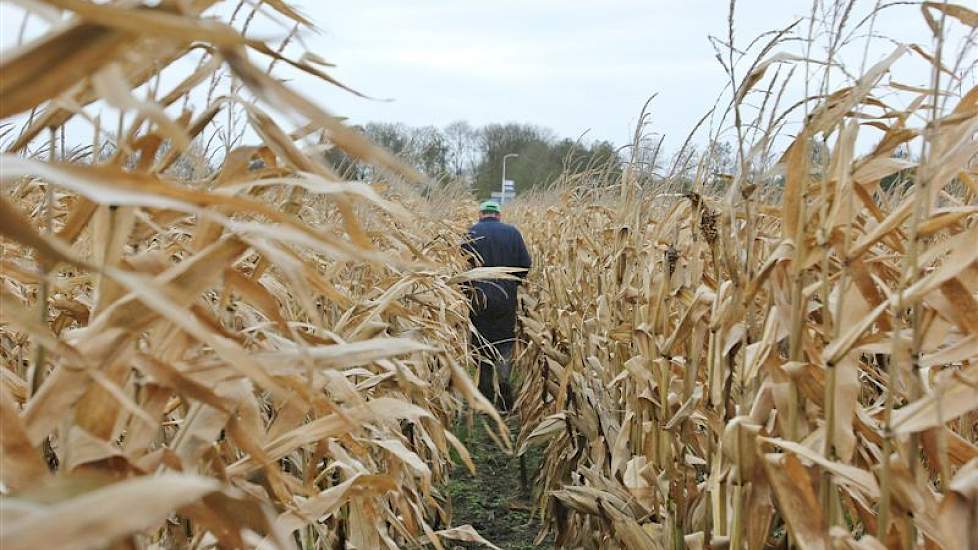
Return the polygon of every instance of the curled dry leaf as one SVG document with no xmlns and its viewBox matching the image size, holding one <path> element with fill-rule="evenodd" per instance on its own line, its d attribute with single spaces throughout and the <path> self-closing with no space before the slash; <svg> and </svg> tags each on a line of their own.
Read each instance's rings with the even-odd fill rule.
<svg viewBox="0 0 978 550">
<path fill-rule="evenodd" d="M 119 482 L 59 502 L 39 505 L 30 512 L 5 525 L 0 541 L 5 549 L 24 550 L 49 546 L 61 548 L 83 549 L 152 527 L 164 521 L 175 509 L 191 503 L 220 488 L 220 484 L 215 480 L 193 475 L 164 474 L 159 476 L 138 478 Z M 18 506 L 17 497 L 9 497 L 0 502 L 1 507 Z M 51 529 L 51 525 L 57 525 L 59 529 Z"/>
</svg>

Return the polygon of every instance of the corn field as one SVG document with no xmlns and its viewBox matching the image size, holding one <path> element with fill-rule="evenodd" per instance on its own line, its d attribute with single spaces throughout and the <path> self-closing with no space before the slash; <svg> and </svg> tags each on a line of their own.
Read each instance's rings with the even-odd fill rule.
<svg viewBox="0 0 978 550">
<path fill-rule="evenodd" d="M 902 45 L 850 85 L 818 97 L 777 162 L 778 186 L 750 166 L 766 154 L 777 131 L 784 73 L 771 78 L 753 120 L 741 119 L 742 101 L 778 56 L 767 53 L 783 38 L 779 32 L 764 47 L 732 98 L 736 130 L 755 129 L 741 152 L 739 172 L 721 192 L 700 171 L 691 190 L 639 187 L 626 171 L 621 188 L 608 191 L 582 185 L 567 193 L 527 199 L 516 216 L 537 253 L 536 289 L 525 300 L 523 366 L 527 379 L 519 399 L 522 429 L 518 450 L 545 444 L 544 465 L 537 478 L 539 505 L 560 547 L 691 548 L 978 548 L 978 339 L 978 141 L 978 88 L 952 93 L 958 83 L 935 66 L 933 87 L 912 89 L 882 78 L 907 49 Z M 955 18 L 975 31 L 978 13 L 963 7 L 924 2 L 922 9 L 933 29 Z M 892 86 L 913 91 L 909 109 L 900 109 L 879 99 Z M 919 162 L 893 156 L 894 149 L 917 139 L 925 153 Z M 856 142 L 868 127 L 883 134 L 868 154 L 856 155 Z M 880 182 L 897 174 L 913 174 L 889 191 Z"/>
<path fill-rule="evenodd" d="M 77 2 L 49 2 L 49 7 L 73 11 L 78 18 L 4 59 L 1 115 L 32 114 L 3 157 L 3 487 L 3 548 L 183 547 L 394 547 L 424 538 L 440 548 L 444 538 L 479 539 L 470 527 L 450 528 L 450 510 L 440 492 L 453 451 L 468 463 L 465 449 L 446 427 L 463 404 L 496 415 L 465 372 L 466 304 L 457 287 L 463 261 L 455 246 L 462 227 L 411 218 L 412 199 L 362 183 L 345 183 L 299 141 L 309 133 L 395 175 L 417 180 L 412 170 L 342 126 L 335 117 L 286 87 L 247 57 L 257 52 L 332 80 L 313 61 L 284 59 L 274 47 L 248 39 L 234 27 L 198 16 L 213 2 L 165 3 L 154 9 Z M 242 108 L 262 144 L 229 149 L 217 173 L 181 180 L 171 173 L 216 116 L 233 104 Z M 95 100 L 121 112 L 117 125 L 93 121 L 93 142 L 74 158 L 59 145 L 65 122 Z M 158 90 L 146 101 L 131 92 L 177 60 L 201 48 L 207 51 L 197 69 L 171 90 Z M 234 95 L 217 95 L 203 111 L 171 118 L 165 111 L 224 69 L 230 72 Z M 287 132 L 259 103 L 304 124 Z M 306 25 L 302 17 L 280 2 L 267 2 L 264 7 Z M 25 153 L 32 140 L 43 145 L 37 153 Z"/>
<path fill-rule="evenodd" d="M 959 76 L 972 71 L 978 12 L 963 5 L 932 2 L 897 6 L 934 35 L 938 51 L 895 43 L 889 56 L 832 87 L 828 62 L 773 53 L 787 43 L 788 28 L 753 42 L 754 62 L 735 64 L 733 15 L 722 63 L 730 77 L 729 102 L 714 107 L 738 136 L 738 171 L 720 181 L 701 164 L 685 182 L 673 170 L 650 181 L 638 174 L 639 127 L 631 161 L 611 186 L 600 166 L 523 197 L 505 213 L 524 233 L 536 266 L 522 295 L 516 436 L 475 383 L 465 282 L 499 273 L 469 266 L 459 246 L 477 203 L 463 188 L 434 184 L 274 76 L 280 65 L 356 93 L 329 75 L 329 63 L 315 54 L 287 55 L 295 30 L 278 44 L 249 37 L 252 18 L 270 14 L 299 30 L 314 24 L 282 0 L 227 5 L 227 17 L 212 17 L 217 0 L 163 1 L 154 6 L 74 0 L 21 2 L 34 18 L 63 19 L 40 37 L 3 54 L 0 90 L 2 157 L 0 376 L 0 546 L 5 550 L 45 548 L 451 548 L 458 543 L 494 546 L 469 525 L 457 525 L 445 487 L 455 468 L 479 468 L 452 429 L 479 416 L 503 452 L 516 456 L 542 447 L 542 463 L 532 480 L 535 510 L 559 548 L 978 548 L 978 89 Z M 373 167 L 378 181 L 345 181 L 321 154 L 332 147 Z M 910 55 L 933 67 L 930 86 L 902 85 L 890 67 Z M 800 76 L 791 66 L 805 67 L 805 99 L 790 105 L 781 96 Z M 208 170 L 199 143 L 224 140 L 216 170 Z M 952 25 L 971 39 L 956 53 L 941 38 Z M 161 73 L 184 67 L 196 60 L 172 89 L 161 89 Z M 238 115 L 258 144 L 232 139 Z M 893 154 L 911 145 L 922 153 L 915 160 Z M 827 40 L 836 46 L 849 12 L 844 17 Z M 207 103 L 195 112 L 189 100 L 204 92 Z"/>
</svg>

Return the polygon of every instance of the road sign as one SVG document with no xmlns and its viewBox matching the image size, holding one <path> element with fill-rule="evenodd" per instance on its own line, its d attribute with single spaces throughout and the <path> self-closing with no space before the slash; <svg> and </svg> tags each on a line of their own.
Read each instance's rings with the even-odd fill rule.
<svg viewBox="0 0 978 550">
<path fill-rule="evenodd" d="M 515 192 L 510 191 L 505 193 L 497 192 L 491 192 L 491 198 L 502 204 L 510 200 L 514 199 L 516 195 Z"/>
<path fill-rule="evenodd" d="M 503 183 L 503 191 L 506 192 L 515 192 L 515 182 L 512 180 L 505 180 Z"/>
</svg>

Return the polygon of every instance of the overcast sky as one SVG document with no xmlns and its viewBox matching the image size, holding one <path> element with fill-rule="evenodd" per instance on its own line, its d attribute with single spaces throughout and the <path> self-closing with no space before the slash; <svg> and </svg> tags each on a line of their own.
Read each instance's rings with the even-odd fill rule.
<svg viewBox="0 0 978 550">
<path fill-rule="evenodd" d="M 306 37 L 308 46 L 339 66 L 332 72 L 346 83 L 374 97 L 393 98 L 391 102 L 370 102 L 318 86 L 317 96 L 335 112 L 349 116 L 356 122 L 371 120 L 401 121 L 413 125 L 442 125 L 460 118 L 477 124 L 511 121 L 529 122 L 553 128 L 560 136 L 574 137 L 587 130 L 592 138 L 607 139 L 619 144 L 630 140 L 641 106 L 651 94 L 659 92 L 652 105 L 653 130 L 667 134 L 667 142 L 680 143 L 698 119 L 713 103 L 726 80 L 707 35 L 726 37 L 728 2 L 721 0 L 683 0 L 678 2 L 626 0 L 603 2 L 571 0 L 472 0 L 451 2 L 430 0 L 376 0 L 354 3 L 309 0 L 298 4 L 322 27 L 322 35 Z M 737 3 L 736 42 L 743 46 L 761 32 L 779 28 L 810 13 L 810 0 L 741 0 Z M 929 44 L 928 32 L 916 6 L 882 14 L 876 27 L 895 39 Z M 930 75 L 919 67 L 909 69 L 911 84 L 925 84 Z M 892 44 L 881 43 L 870 51 L 871 63 L 891 52 Z M 872 0 L 859 1 L 852 19 L 861 18 L 876 2 Z M 849 54 L 861 58 L 863 40 Z"/>
<path fill-rule="evenodd" d="M 587 131 L 589 139 L 608 139 L 619 145 L 629 142 L 642 104 L 654 93 L 651 130 L 666 135 L 666 149 L 676 150 L 700 116 L 711 106 L 727 80 L 707 36 L 727 37 L 727 0 L 617 0 L 601 2 L 590 0 L 373 0 L 350 3 L 331 0 L 303 0 L 294 3 L 319 26 L 320 33 L 304 32 L 300 40 L 309 50 L 338 66 L 328 71 L 349 86 L 384 101 L 366 100 L 279 65 L 275 72 L 334 113 L 349 117 L 351 122 L 388 121 L 441 126 L 461 118 L 477 125 L 493 122 L 527 122 L 551 128 L 561 137 L 576 137 Z M 810 13 L 810 0 L 741 0 L 737 2 L 735 43 L 741 48 L 762 32 L 780 28 Z M 877 21 L 876 30 L 900 42 L 916 42 L 931 50 L 930 36 L 916 5 L 885 11 Z M 892 73 L 904 84 L 926 86 L 931 75 L 918 57 L 907 55 Z M 4 49 L 15 43 L 21 19 L 19 9 L 4 1 L 0 6 L 0 27 Z M 290 25 L 258 16 L 248 34 L 276 45 L 286 34 Z M 843 52 L 848 66 L 857 71 L 862 57 L 864 40 L 857 40 Z M 891 52 L 894 44 L 880 39 L 869 51 L 870 64 Z M 877 0 L 858 0 L 849 27 L 871 10 Z M 186 60 L 165 80 L 175 80 L 192 69 L 195 60 Z M 295 40 L 286 53 L 297 58 L 303 51 Z M 44 28 L 36 19 L 29 27 L 28 38 Z M 774 50 L 797 49 L 798 42 Z M 803 35 L 808 28 L 804 22 L 797 30 Z M 746 70 L 745 62 L 738 67 L 740 77 Z M 824 51 L 815 51 L 813 57 L 824 58 Z"/>
</svg>

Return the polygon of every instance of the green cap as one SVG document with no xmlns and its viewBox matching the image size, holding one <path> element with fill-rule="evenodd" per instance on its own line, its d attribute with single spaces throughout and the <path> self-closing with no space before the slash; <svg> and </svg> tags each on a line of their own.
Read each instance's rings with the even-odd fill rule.
<svg viewBox="0 0 978 550">
<path fill-rule="evenodd" d="M 491 212 L 500 213 L 501 211 L 500 205 L 496 201 L 488 200 L 480 203 L 480 212 Z"/>
</svg>

